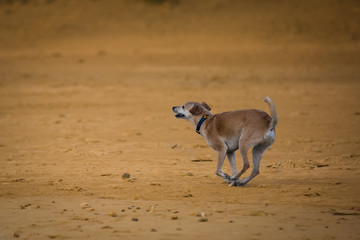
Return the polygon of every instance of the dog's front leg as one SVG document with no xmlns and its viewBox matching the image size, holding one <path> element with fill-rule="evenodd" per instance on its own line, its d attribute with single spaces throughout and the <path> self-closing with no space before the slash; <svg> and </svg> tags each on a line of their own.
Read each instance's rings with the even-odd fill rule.
<svg viewBox="0 0 360 240">
<path fill-rule="evenodd" d="M 220 151 L 219 151 L 217 168 L 216 173 L 216 175 L 221 177 L 227 181 L 228 182 L 230 182 L 230 178 L 232 178 L 227 174 L 222 172 L 222 168 L 226 155 L 226 151 L 225 149 Z"/>
</svg>

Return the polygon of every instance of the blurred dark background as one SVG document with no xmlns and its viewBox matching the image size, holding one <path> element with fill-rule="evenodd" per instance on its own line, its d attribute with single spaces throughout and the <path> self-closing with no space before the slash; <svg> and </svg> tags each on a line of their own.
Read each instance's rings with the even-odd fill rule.
<svg viewBox="0 0 360 240">
<path fill-rule="evenodd" d="M 304 1 L 300 0 L 255 0 L 251 1 L 243 0 L 203 0 L 199 1 L 185 0 L 85 0 L 0 0 L 0 42 L 1 48 L 33 47 L 48 44 L 55 44 L 70 38 L 85 41 L 92 39 L 100 39 L 126 43 L 139 38 L 155 41 L 166 42 L 172 45 L 198 41 L 198 46 L 204 41 L 213 44 L 235 44 L 250 41 L 269 43 L 292 43 L 296 42 L 317 43 L 338 43 L 359 42 L 360 35 L 360 1 L 354 0 L 341 1 L 335 0 Z"/>
</svg>

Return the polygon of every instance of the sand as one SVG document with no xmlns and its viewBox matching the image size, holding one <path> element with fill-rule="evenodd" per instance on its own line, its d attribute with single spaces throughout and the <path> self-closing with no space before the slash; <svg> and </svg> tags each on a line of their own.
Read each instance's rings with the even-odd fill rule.
<svg viewBox="0 0 360 240">
<path fill-rule="evenodd" d="M 314 3 L 299 1 L 175 1 L 39 1 L 0 1 L 0 239 L 268 239 L 360 239 L 360 136 L 360 24 L 359 20 L 360 6 L 358 1 L 318 1 Z M 279 121 L 275 143 L 263 156 L 260 174 L 245 187 L 230 187 L 215 174 L 217 154 L 188 122 L 174 118 L 171 107 L 189 101 L 206 101 L 215 113 L 232 110 L 254 108 L 270 111 L 262 99 L 270 96 L 278 108 Z M 229 162 L 224 163 L 224 172 L 230 172 Z M 237 151 L 237 166 L 241 169 L 241 158 Z"/>
</svg>

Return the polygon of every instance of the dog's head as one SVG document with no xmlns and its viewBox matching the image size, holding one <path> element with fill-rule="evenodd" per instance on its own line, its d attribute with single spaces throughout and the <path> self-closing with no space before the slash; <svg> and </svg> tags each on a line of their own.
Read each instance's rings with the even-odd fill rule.
<svg viewBox="0 0 360 240">
<path fill-rule="evenodd" d="M 176 106 L 172 108 L 176 118 L 183 119 L 191 120 L 193 117 L 198 116 L 202 116 L 206 114 L 209 114 L 211 109 L 205 102 L 200 103 L 194 102 L 188 102 L 181 106 Z"/>
</svg>

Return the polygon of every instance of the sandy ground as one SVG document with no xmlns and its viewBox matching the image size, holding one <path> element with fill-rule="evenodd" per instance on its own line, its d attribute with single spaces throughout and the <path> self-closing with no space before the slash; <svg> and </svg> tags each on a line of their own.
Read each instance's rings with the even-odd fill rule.
<svg viewBox="0 0 360 240">
<path fill-rule="evenodd" d="M 0 1 L 0 239 L 266 239 L 360 239 L 360 124 L 360 16 L 359 1 L 318 1 L 314 3 L 299 1 L 247 1 L 172 1 L 161 3 L 141 1 Z M 244 187 L 230 187 L 214 174 L 217 155 L 194 130 L 190 123 L 174 118 L 171 107 L 189 101 L 206 101 L 212 108 L 212 113 L 240 109 L 255 108 L 270 111 L 262 99 L 269 95 L 277 106 L 279 118 L 276 143 L 263 156 L 260 175 Z M 236 154 L 239 169 L 241 165 L 240 153 Z M 231 172 L 227 161 L 223 171 Z M 130 178 L 122 179 L 123 173 L 130 173 Z"/>
</svg>

